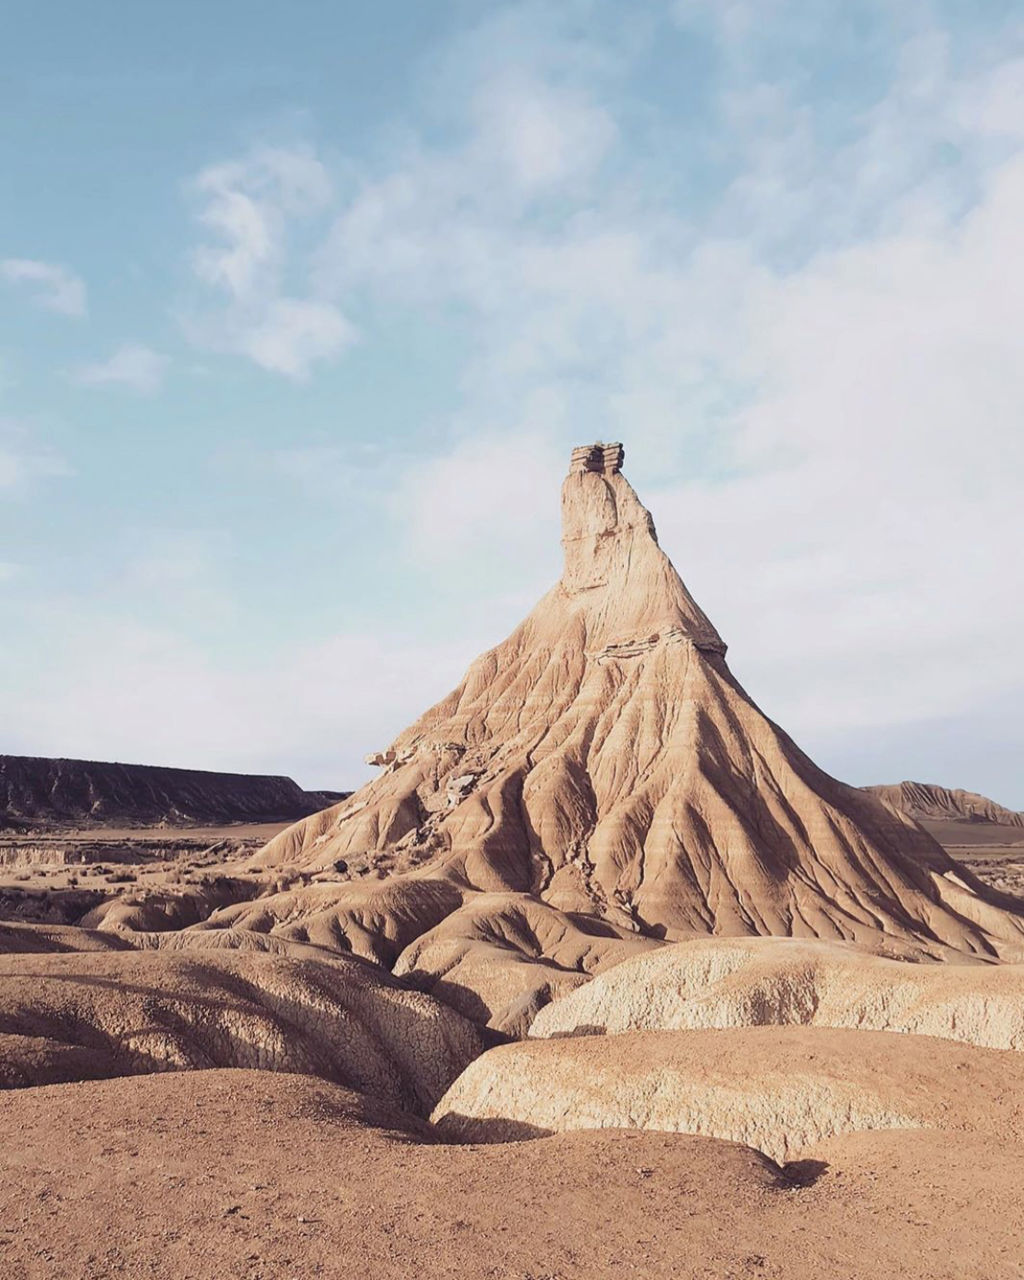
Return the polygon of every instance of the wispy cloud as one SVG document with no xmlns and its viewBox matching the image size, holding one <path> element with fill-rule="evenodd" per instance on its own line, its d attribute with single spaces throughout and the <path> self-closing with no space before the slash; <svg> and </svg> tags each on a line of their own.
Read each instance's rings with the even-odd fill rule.
<svg viewBox="0 0 1024 1280">
<path fill-rule="evenodd" d="M 170 362 L 168 357 L 144 345 L 130 344 L 119 348 L 106 360 L 82 366 L 72 371 L 70 378 L 79 385 L 90 387 L 120 386 L 142 394 L 152 394 L 159 390 Z"/>
<path fill-rule="evenodd" d="M 19 495 L 28 490 L 34 481 L 41 478 L 65 476 L 70 473 L 67 463 L 56 453 L 39 445 L 30 431 L 20 424 L 9 419 L 0 418 L 0 494 Z"/>
<path fill-rule="evenodd" d="M 83 317 L 87 309 L 85 284 L 80 277 L 66 267 L 44 261 L 28 259 L 5 259 L 0 262 L 0 276 L 11 283 L 24 285 L 29 289 L 33 301 L 42 308 L 72 317 Z"/>
<path fill-rule="evenodd" d="M 266 370 L 297 379 L 305 378 L 316 364 L 333 359 L 355 340 L 355 329 L 334 303 L 313 296 L 308 278 L 296 296 L 291 278 L 295 273 L 290 251 L 293 229 L 324 211 L 331 198 L 331 185 L 325 167 L 309 148 L 258 148 L 245 157 L 210 166 L 199 173 L 191 185 L 198 204 L 197 220 L 214 238 L 196 249 L 191 259 L 194 276 L 221 299 L 215 306 L 205 301 L 198 313 L 189 315 L 185 327 L 199 345 L 244 356 Z"/>
</svg>

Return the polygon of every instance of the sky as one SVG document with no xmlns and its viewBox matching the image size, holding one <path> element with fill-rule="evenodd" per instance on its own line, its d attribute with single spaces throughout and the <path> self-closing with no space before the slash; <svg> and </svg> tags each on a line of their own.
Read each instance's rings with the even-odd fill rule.
<svg viewBox="0 0 1024 1280">
<path fill-rule="evenodd" d="M 1024 11 L 1003 0 L 576 0 L 538 3 L 396 0 L 373 6 L 327 0 L 180 0 L 174 5 L 7 0 L 0 88 L 0 751 L 289 774 L 308 787 L 352 788 L 371 772 L 362 761 L 455 684 L 474 655 L 502 639 L 560 574 L 558 490 L 573 444 L 622 439 L 628 476 L 653 514 L 663 546 L 730 646 L 730 665 L 758 704 L 830 772 L 857 784 L 910 778 L 969 788 L 1024 809 Z"/>
</svg>

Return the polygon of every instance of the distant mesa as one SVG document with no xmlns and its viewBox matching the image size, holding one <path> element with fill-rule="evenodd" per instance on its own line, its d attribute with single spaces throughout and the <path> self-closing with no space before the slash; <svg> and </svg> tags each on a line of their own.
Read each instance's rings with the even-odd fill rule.
<svg viewBox="0 0 1024 1280">
<path fill-rule="evenodd" d="M 1013 811 L 977 793 L 911 781 L 905 781 L 898 784 L 869 786 L 864 789 L 917 821 L 949 821 L 992 824 L 1024 829 L 1024 812 Z"/>
<path fill-rule="evenodd" d="M 289 777 L 224 773 L 168 767 L 4 755 L 0 757 L 0 827 L 39 824 L 167 825 L 284 822 L 308 815 L 342 798 L 348 793 L 305 792 Z"/>
</svg>

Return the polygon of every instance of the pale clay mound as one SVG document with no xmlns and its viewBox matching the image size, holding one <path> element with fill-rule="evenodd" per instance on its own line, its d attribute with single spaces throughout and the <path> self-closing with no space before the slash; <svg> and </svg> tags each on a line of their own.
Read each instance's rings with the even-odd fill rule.
<svg viewBox="0 0 1024 1280">
<path fill-rule="evenodd" d="M 246 1067 L 313 1074 L 358 1089 L 392 1105 L 423 1113 L 482 1048 L 478 1032 L 457 1013 L 425 995 L 406 989 L 381 970 L 348 956 L 324 961 L 237 952 L 163 952 L 0 957 L 0 1085 L 22 1086 L 73 1079 L 219 1067 Z"/>
<path fill-rule="evenodd" d="M 259 932 L 271 932 L 295 941 L 312 943 L 338 951 L 348 951 L 390 968 L 407 945 L 463 905 L 466 895 L 463 888 L 449 880 L 415 874 L 407 877 L 299 886 L 279 893 L 224 907 L 213 912 L 201 927 L 205 929 L 236 928 Z"/>
<path fill-rule="evenodd" d="M 313 1078 L 243 1071 L 205 1071 L 18 1091 L 0 1096 L 0 1254 L 5 1280 L 104 1280 L 183 1275 L 195 1280 L 276 1280 L 321 1275 L 344 1280 L 482 1280 L 495 1277 L 571 1280 L 690 1280 L 879 1280 L 1020 1280 L 1020 1222 L 1024 1216 L 1024 1146 L 997 1137 L 917 1131 L 859 1133 L 807 1150 L 796 1182 L 748 1147 L 681 1134 L 583 1130 L 510 1146 L 450 1147 L 431 1142 L 424 1128 L 344 1089 Z"/>
<path fill-rule="evenodd" d="M 203 922 L 215 911 L 224 906 L 237 904 L 239 898 L 247 899 L 260 890 L 260 885 L 229 876 L 215 875 L 207 883 L 183 886 L 134 887 L 120 895 L 110 897 L 88 911 L 77 923 L 84 928 L 100 931 L 148 932 L 181 930 Z"/>
<path fill-rule="evenodd" d="M 944 1038 L 990 1048 L 1024 1050 L 1024 966 L 909 964 L 865 954 L 847 946 L 787 939 L 707 939 L 674 945 L 631 959 L 541 1009 L 531 1025 L 530 1036 L 545 1037 L 651 1030 L 684 1030 L 792 1024 L 908 1033 Z"/>
<path fill-rule="evenodd" d="M 298 942 L 281 936 L 239 929 L 210 930 L 187 929 L 179 931 L 159 932 L 143 932 L 133 931 L 117 936 L 129 939 L 132 947 L 141 950 L 182 951 L 198 952 L 209 951 L 234 951 L 267 953 L 299 959 L 333 960 L 338 958 L 338 953 L 319 946 Z"/>
<path fill-rule="evenodd" d="M 725 645 L 689 594 L 655 539 L 653 522 L 620 471 L 621 448 L 577 449 L 562 496 L 565 566 L 562 578 L 506 641 L 473 662 L 463 682 L 376 758 L 382 774 L 346 801 L 287 828 L 260 852 L 257 865 L 336 870 L 351 886 L 336 886 L 326 922 L 314 899 L 301 907 L 344 948 L 389 955 L 439 923 L 439 883 L 449 884 L 453 911 L 473 892 L 530 894 L 562 912 L 587 912 L 636 933 L 672 940 L 700 934 L 791 935 L 888 945 L 894 953 L 946 959 L 954 954 L 1024 956 L 1023 905 L 984 888 L 917 825 L 873 797 L 825 776 L 751 701 L 725 665 Z M 302 918 L 289 903 L 263 902 L 223 914 L 226 925 L 295 931 Z M 401 921 L 381 923 L 366 907 L 366 877 L 375 873 L 408 885 Z"/>
<path fill-rule="evenodd" d="M 620 1035 L 520 1042 L 489 1050 L 462 1073 L 436 1107 L 431 1119 L 445 1136 L 464 1141 L 506 1141 L 572 1129 L 632 1128 L 700 1134 L 745 1143 L 779 1161 L 834 1135 L 860 1130 L 931 1128 L 960 1130 L 1020 1141 L 1024 1134 L 1024 1056 L 919 1036 L 788 1026 L 706 1031 L 627 1032 Z"/>
</svg>

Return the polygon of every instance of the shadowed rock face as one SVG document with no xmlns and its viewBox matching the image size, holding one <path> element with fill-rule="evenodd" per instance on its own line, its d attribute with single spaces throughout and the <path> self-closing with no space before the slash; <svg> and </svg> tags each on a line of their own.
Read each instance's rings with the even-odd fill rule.
<svg viewBox="0 0 1024 1280">
<path fill-rule="evenodd" d="M 954 863 L 920 827 L 865 793 L 826 776 L 756 707 L 726 667 L 724 643 L 658 546 L 652 519 L 622 474 L 620 448 L 589 446 L 577 452 L 562 491 L 564 576 L 506 641 L 473 662 L 462 683 L 378 755 L 383 773 L 348 800 L 289 828 L 257 855 L 261 866 L 292 862 L 325 869 L 341 858 L 352 876 L 371 870 L 401 874 L 414 898 L 420 880 L 447 880 L 466 892 L 525 892 L 562 911 L 585 912 L 652 937 L 674 939 L 703 933 L 793 935 L 891 945 L 894 954 L 1020 954 L 1024 936 L 1019 906 L 996 898 Z"/>
</svg>

